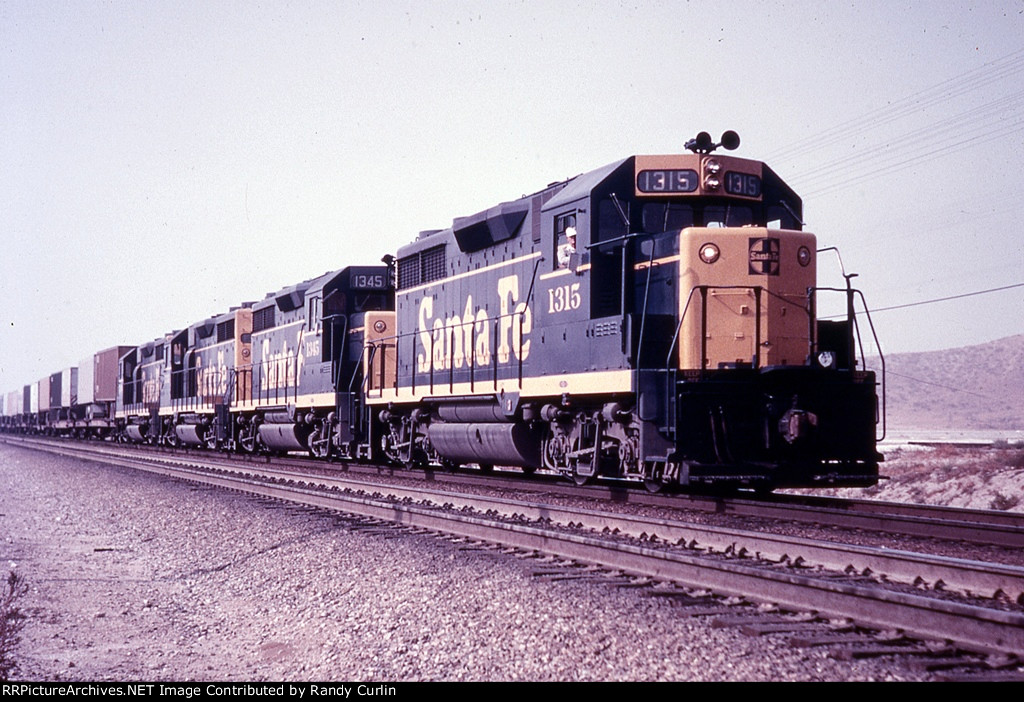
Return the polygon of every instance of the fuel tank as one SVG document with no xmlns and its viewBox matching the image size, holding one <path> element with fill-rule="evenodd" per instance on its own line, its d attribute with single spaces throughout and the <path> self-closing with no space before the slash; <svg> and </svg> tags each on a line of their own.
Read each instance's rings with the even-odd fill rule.
<svg viewBox="0 0 1024 702">
<path fill-rule="evenodd" d="M 540 467 L 540 443 L 528 427 L 521 423 L 464 423 L 454 424 L 435 422 L 428 427 L 428 434 L 431 444 L 439 455 L 449 460 L 460 463 L 469 462 L 530 467 Z"/>
<path fill-rule="evenodd" d="M 140 443 L 144 442 L 146 439 L 146 434 L 149 428 L 149 424 L 135 425 L 137 424 L 132 424 L 125 427 L 125 430 L 128 436 L 133 442 Z"/>
<path fill-rule="evenodd" d="M 277 451 L 303 451 L 308 449 L 308 437 L 312 429 L 309 425 L 290 423 L 265 423 L 260 425 L 258 429 L 261 439 L 268 448 Z"/>
<path fill-rule="evenodd" d="M 179 440 L 187 445 L 194 446 L 202 446 L 204 443 L 204 437 L 206 428 L 202 426 L 190 424 L 180 424 L 175 427 L 175 432 Z"/>
</svg>

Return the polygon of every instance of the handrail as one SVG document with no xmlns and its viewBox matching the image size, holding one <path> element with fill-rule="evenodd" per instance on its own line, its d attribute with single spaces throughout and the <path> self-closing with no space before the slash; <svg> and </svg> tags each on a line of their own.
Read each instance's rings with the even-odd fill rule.
<svg viewBox="0 0 1024 702">
<path fill-rule="evenodd" d="M 886 368 L 885 359 L 879 343 L 877 332 L 874 325 L 862 291 L 856 289 L 853 291 L 860 298 L 863 308 L 864 313 L 868 320 L 870 330 L 872 334 L 879 357 L 881 368 L 881 378 L 882 400 L 881 415 L 882 433 L 881 437 L 876 437 L 876 441 L 882 441 L 886 437 L 887 431 L 886 392 Z M 859 326 L 857 336 L 860 341 Z M 854 315 L 854 323 L 856 326 L 856 315 Z M 862 358 L 866 359 L 862 349 Z"/>
<path fill-rule="evenodd" d="M 383 395 L 386 374 L 387 350 L 394 347 L 395 371 L 393 389 L 397 394 L 403 380 L 407 381 L 410 393 L 426 385 L 433 394 L 441 382 L 447 385 L 449 393 L 454 391 L 456 371 L 469 373 L 470 390 L 475 392 L 478 382 L 490 382 L 496 392 L 504 371 L 512 370 L 507 379 L 515 380 L 521 389 L 523 377 L 523 348 L 528 341 L 524 333 L 525 318 L 529 308 L 483 318 L 474 318 L 439 328 L 392 335 L 365 342 L 365 346 L 370 349 L 371 370 L 379 373 L 380 381 L 372 390 Z M 482 325 L 491 325 L 491 346 L 485 354 L 476 352 Z M 499 353 L 503 322 L 508 324 L 507 332 L 511 337 L 508 348 Z M 403 341 L 412 339 L 406 367 L 400 364 Z M 425 333 L 429 335 L 429 345 L 425 346 L 419 343 L 418 338 Z M 491 369 L 490 378 L 479 378 L 479 370 Z M 469 346 L 454 343 L 455 338 L 469 338 Z M 372 368 L 378 358 L 380 365 L 379 370 Z M 404 376 L 399 373 L 399 367 L 408 372 Z M 456 355 L 456 349 L 461 346 L 462 352 Z M 418 357 L 422 353 L 422 363 Z"/>
</svg>

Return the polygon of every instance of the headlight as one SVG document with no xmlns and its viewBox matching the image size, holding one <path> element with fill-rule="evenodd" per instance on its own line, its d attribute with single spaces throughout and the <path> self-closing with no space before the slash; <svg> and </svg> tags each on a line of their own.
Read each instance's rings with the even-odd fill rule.
<svg viewBox="0 0 1024 702">
<path fill-rule="evenodd" d="M 803 267 L 808 266 L 811 260 L 811 254 L 809 250 L 806 246 L 800 246 L 797 255 L 799 264 Z"/>
<path fill-rule="evenodd" d="M 832 351 L 821 351 L 817 356 L 817 361 L 822 368 L 829 369 L 833 368 L 836 360 L 835 355 Z"/>
<path fill-rule="evenodd" d="M 711 264 L 717 261 L 720 255 L 720 251 L 716 244 L 710 243 L 706 243 L 700 247 L 699 256 L 702 261 L 707 264 Z"/>
</svg>

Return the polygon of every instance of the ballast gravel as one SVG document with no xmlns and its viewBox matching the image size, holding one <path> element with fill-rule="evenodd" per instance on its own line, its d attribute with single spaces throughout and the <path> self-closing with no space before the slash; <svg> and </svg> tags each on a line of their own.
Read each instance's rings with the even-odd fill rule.
<svg viewBox="0 0 1024 702">
<path fill-rule="evenodd" d="M 545 566 L 532 559 L 455 544 L 436 536 L 362 524 L 340 514 L 306 509 L 121 468 L 54 456 L 0 444 L 0 567 L 20 573 L 31 587 L 19 606 L 29 615 L 16 656 L 15 679 L 58 681 L 340 681 L 604 681 L 825 681 L 914 680 L 926 677 L 902 663 L 882 660 L 850 661 L 832 659 L 828 648 L 791 648 L 782 636 L 747 637 L 734 627 L 713 628 L 709 617 L 690 617 L 669 598 L 651 597 L 651 588 L 629 588 L 588 580 L 538 577 Z"/>
</svg>

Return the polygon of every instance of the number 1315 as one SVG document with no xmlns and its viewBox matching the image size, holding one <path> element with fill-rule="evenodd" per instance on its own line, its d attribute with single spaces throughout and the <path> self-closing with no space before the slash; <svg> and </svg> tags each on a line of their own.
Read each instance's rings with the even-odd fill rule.
<svg viewBox="0 0 1024 702">
<path fill-rule="evenodd" d="M 555 313 L 570 310 L 574 310 L 580 308 L 581 304 L 580 283 L 573 283 L 553 288 L 548 291 L 549 303 L 548 313 Z"/>
</svg>

